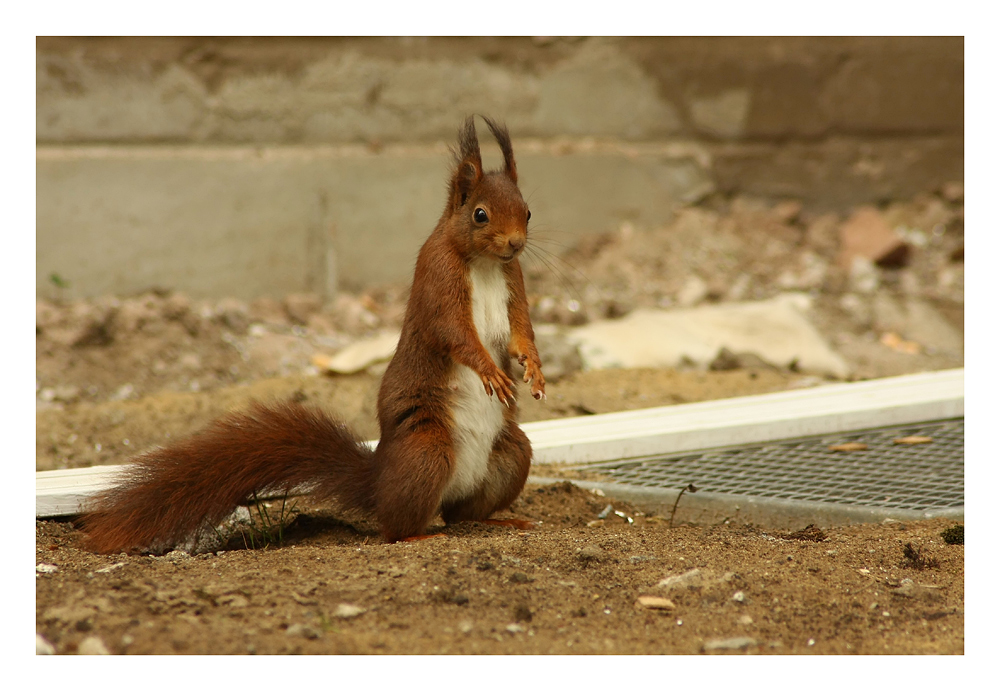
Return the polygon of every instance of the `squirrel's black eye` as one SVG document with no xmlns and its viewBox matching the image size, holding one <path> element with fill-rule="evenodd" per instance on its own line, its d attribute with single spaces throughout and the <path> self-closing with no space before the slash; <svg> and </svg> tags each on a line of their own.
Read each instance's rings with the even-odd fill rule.
<svg viewBox="0 0 1000 691">
<path fill-rule="evenodd" d="M 477 208 L 474 213 L 473 217 L 476 223 L 486 223 L 488 220 L 488 216 L 484 209 L 480 208 Z"/>
<path fill-rule="evenodd" d="M 530 221 L 531 217 L 531 214 L 530 209 L 527 213 L 527 217 L 526 220 L 529 221 Z"/>
</svg>

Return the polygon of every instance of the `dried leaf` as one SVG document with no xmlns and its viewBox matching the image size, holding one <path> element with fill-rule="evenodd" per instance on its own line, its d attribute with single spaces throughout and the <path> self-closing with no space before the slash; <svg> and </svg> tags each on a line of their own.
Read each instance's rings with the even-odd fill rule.
<svg viewBox="0 0 1000 691">
<path fill-rule="evenodd" d="M 642 607 L 647 609 L 662 610 L 668 610 L 673 609 L 677 606 L 670 599 L 654 596 L 640 596 L 637 601 L 637 604 Z"/>
<path fill-rule="evenodd" d="M 884 345 L 898 352 L 913 355 L 920 353 L 920 345 L 913 341 L 903 340 L 898 334 L 891 332 L 887 332 L 880 337 L 880 342 Z"/>
<path fill-rule="evenodd" d="M 831 445 L 828 447 L 830 451 L 846 452 L 867 450 L 869 445 L 859 442 L 846 442 L 846 443 Z"/>
<path fill-rule="evenodd" d="M 894 439 L 894 443 L 899 444 L 924 444 L 933 442 L 933 438 L 924 436 L 913 435 Z"/>
<path fill-rule="evenodd" d="M 788 540 L 797 540 L 819 542 L 826 540 L 827 536 L 824 531 L 818 528 L 814 524 L 810 524 L 797 532 L 781 533 L 777 537 Z"/>
</svg>

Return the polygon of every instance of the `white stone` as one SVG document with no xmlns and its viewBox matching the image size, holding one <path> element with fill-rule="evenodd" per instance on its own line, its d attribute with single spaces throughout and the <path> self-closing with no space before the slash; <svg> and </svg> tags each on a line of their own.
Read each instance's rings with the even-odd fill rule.
<svg viewBox="0 0 1000 691">
<path fill-rule="evenodd" d="M 393 331 L 387 331 L 370 338 L 360 340 L 346 347 L 322 364 L 323 368 L 331 372 L 342 374 L 351 374 L 359 372 L 376 363 L 388 361 L 394 353 L 400 336 L 399 332 Z"/>
<path fill-rule="evenodd" d="M 36 633 L 36 655 L 50 655 L 55 654 L 55 650 L 51 643 L 50 643 L 42 636 Z"/>
<path fill-rule="evenodd" d="M 336 608 L 333 613 L 333 616 L 343 619 L 349 619 L 359 616 L 368 610 L 364 608 L 353 604 L 341 603 Z"/>
<path fill-rule="evenodd" d="M 675 587 L 691 585 L 701 582 L 703 579 L 702 571 L 698 568 L 694 568 L 682 574 L 669 576 L 661 580 L 657 585 L 660 587 L 668 589 Z"/>
<path fill-rule="evenodd" d="M 693 309 L 669 311 L 638 308 L 623 319 L 599 321 L 568 331 L 568 338 L 577 344 L 586 369 L 677 367 L 688 361 L 706 369 L 723 347 L 735 353 L 753 353 L 773 366 L 784 368 L 795 362 L 800 370 L 843 378 L 849 374 L 848 364 L 826 342 L 805 316 L 809 297 L 797 294 L 786 294 L 766 301 L 711 305 Z"/>
<path fill-rule="evenodd" d="M 91 636 L 84 639 L 78 646 L 78 654 L 83 655 L 109 655 L 110 653 L 103 641 L 99 637 Z"/>
</svg>

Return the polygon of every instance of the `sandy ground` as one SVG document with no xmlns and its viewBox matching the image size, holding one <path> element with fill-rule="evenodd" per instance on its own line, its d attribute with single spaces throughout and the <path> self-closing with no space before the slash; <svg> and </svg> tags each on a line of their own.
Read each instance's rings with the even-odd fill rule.
<svg viewBox="0 0 1000 691">
<path fill-rule="evenodd" d="M 594 521 L 608 499 L 563 484 L 527 488 L 506 516 L 536 521 L 533 530 L 476 524 L 440 527 L 441 536 L 413 543 L 382 545 L 370 523 L 297 498 L 279 544 L 248 550 L 241 539 L 220 553 L 98 556 L 80 549 L 80 535 L 70 521 L 36 521 L 36 563 L 47 565 L 36 581 L 36 629 L 58 652 L 167 653 L 962 653 L 964 649 L 964 546 L 944 543 L 941 533 L 953 523 L 938 521 L 835 527 L 794 536 L 748 525 L 682 526 L 615 501 L 636 522 Z M 311 362 L 317 353 L 332 352 L 353 339 L 399 323 L 406 287 L 387 286 L 325 305 L 310 295 L 243 304 L 235 300 L 197 301 L 166 291 L 82 301 L 38 301 L 36 328 L 36 470 L 125 462 L 133 454 L 191 433 L 213 418 L 254 398 L 305 400 L 339 415 L 366 438 L 378 437 L 374 414 L 379 367 L 348 376 L 321 376 Z M 798 208 L 745 201 L 686 210 L 670 227 L 649 233 L 629 228 L 573 249 L 554 266 L 541 262 L 526 270 L 534 322 L 568 324 L 627 313 L 633 307 L 765 298 L 787 289 L 810 292 L 815 300 L 814 324 L 862 378 L 963 366 L 962 353 L 916 342 L 886 319 L 885 300 L 920 300 L 962 337 L 964 318 L 962 200 L 952 190 L 884 208 L 884 215 L 923 236 L 904 265 L 877 269 L 875 289 L 836 264 L 836 217 L 810 217 Z M 572 371 L 551 381 L 545 404 L 521 394 L 523 421 L 592 414 L 775 391 L 823 383 L 810 373 L 753 366 L 722 371 L 658 370 Z"/>
<path fill-rule="evenodd" d="M 622 521 L 586 527 L 607 501 L 569 484 L 527 489 L 506 516 L 540 522 L 532 531 L 476 524 L 441 528 L 443 535 L 412 543 L 382 544 L 370 528 L 348 525 L 321 511 L 306 509 L 289 529 L 282 548 L 240 549 L 198 556 L 98 556 L 78 549 L 79 534 L 67 523 L 42 522 L 37 525 L 37 560 L 59 568 L 37 578 L 37 628 L 61 653 L 77 652 L 84 640 L 96 637 L 112 653 L 288 653 L 691 654 L 698 653 L 857 654 L 962 653 L 964 649 L 964 546 L 946 545 L 939 533 L 950 524 L 939 521 L 834 528 L 804 540 L 747 526 L 676 526 L 617 502 L 615 507 L 635 517 L 632 527 Z M 921 569 L 903 557 L 906 544 L 937 565 Z M 679 577 L 677 585 L 659 585 L 671 576 Z M 656 598 L 652 608 L 642 605 L 644 597 Z"/>
</svg>

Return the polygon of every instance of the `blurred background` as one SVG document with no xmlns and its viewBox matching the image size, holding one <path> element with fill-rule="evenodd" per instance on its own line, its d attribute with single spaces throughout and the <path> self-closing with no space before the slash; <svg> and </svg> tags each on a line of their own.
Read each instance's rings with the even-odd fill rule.
<svg viewBox="0 0 1000 691">
<path fill-rule="evenodd" d="M 525 268 L 532 311 L 553 379 L 580 369 L 652 367 L 717 371 L 748 369 L 846 380 L 962 365 L 964 329 L 964 40 L 960 37 L 684 38 L 128 38 L 39 37 L 36 41 L 38 388 L 41 405 L 134 397 L 163 388 L 197 392 L 255 378 L 325 370 L 330 355 L 361 339 L 388 334 L 399 326 L 416 251 L 441 215 L 454 135 L 466 115 L 482 112 L 507 123 L 512 135 L 524 194 L 533 212 Z M 614 345 L 638 336 L 680 343 L 682 333 L 699 333 L 703 343 L 646 356 Z M 486 164 L 499 162 L 491 139 L 479 122 Z M 605 409 L 593 401 L 566 405 L 565 414 Z M 743 331 L 741 339 L 707 332 L 721 325 Z M 691 399 L 638 398 L 629 406 Z M 633 324 L 632 331 L 603 330 L 606 323 Z M 797 317 L 814 331 L 792 334 Z M 768 344 L 797 344 L 767 353 Z"/>
<path fill-rule="evenodd" d="M 158 286 L 205 296 L 225 294 L 247 299 L 301 290 L 324 294 L 407 278 L 416 249 L 441 214 L 449 147 L 459 124 L 470 113 L 485 113 L 508 123 L 535 220 L 568 247 L 586 235 L 616 230 L 624 220 L 643 230 L 662 225 L 683 205 L 740 195 L 799 200 L 807 211 L 845 213 L 855 205 L 903 200 L 963 178 L 963 40 L 959 38 L 534 38 L 39 38 L 37 42 L 38 290 L 50 295 L 53 271 L 69 282 L 71 295 L 130 292 Z"/>
</svg>

